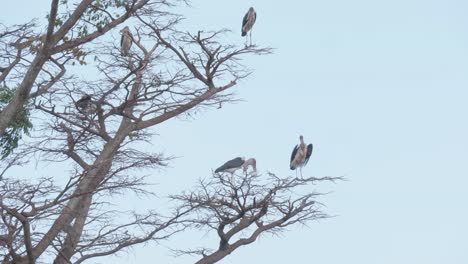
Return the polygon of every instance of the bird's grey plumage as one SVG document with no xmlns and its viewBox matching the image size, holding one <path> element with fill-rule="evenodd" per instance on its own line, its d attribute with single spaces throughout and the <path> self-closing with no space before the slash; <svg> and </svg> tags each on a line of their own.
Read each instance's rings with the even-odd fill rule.
<svg viewBox="0 0 468 264">
<path fill-rule="evenodd" d="M 312 153 L 313 147 L 313 146 L 314 145 L 311 144 L 307 145 L 307 151 L 303 166 L 307 165 L 307 164 Z"/>
<path fill-rule="evenodd" d="M 227 170 L 236 169 L 240 169 L 244 163 L 245 161 L 245 159 L 241 157 L 238 157 L 228 161 L 221 166 L 215 170 L 215 173 L 222 172 Z"/>
<path fill-rule="evenodd" d="M 248 11 L 245 15 L 243 19 L 241 31 L 241 36 L 245 37 L 250 30 L 249 37 L 246 37 L 246 41 L 245 45 L 247 46 L 247 40 L 250 36 L 250 45 L 252 45 L 252 28 L 255 23 L 256 19 L 256 13 L 252 6 L 250 7 Z"/>
<path fill-rule="evenodd" d="M 83 97 L 78 100 L 75 104 L 75 106 L 80 113 L 85 114 L 91 114 L 95 112 L 97 108 L 96 104 L 93 102 L 91 96 L 87 94 L 86 93 Z"/>
<path fill-rule="evenodd" d="M 250 7 L 248 11 L 245 15 L 243 19 L 242 28 L 241 30 L 242 34 L 240 35 L 245 36 L 246 36 L 247 32 L 252 29 L 253 26 L 256 20 L 256 13 L 253 7 Z"/>
<path fill-rule="evenodd" d="M 122 33 L 121 40 L 121 55 L 124 56 L 128 56 L 133 41 L 131 32 L 130 31 L 128 26 L 125 26 L 120 32 Z"/>
<path fill-rule="evenodd" d="M 303 140 L 303 136 L 300 136 L 300 144 L 296 145 L 293 150 L 291 155 L 290 162 L 290 169 L 293 170 L 297 169 L 299 167 L 303 167 L 307 164 L 310 157 L 312 153 L 313 148 L 313 144 L 306 145 Z"/>
<path fill-rule="evenodd" d="M 293 161 L 295 157 L 299 147 L 299 145 L 296 145 L 293 149 L 290 160 L 290 169 L 293 170 L 296 168 L 295 165 L 294 163 L 293 165 Z"/>
</svg>

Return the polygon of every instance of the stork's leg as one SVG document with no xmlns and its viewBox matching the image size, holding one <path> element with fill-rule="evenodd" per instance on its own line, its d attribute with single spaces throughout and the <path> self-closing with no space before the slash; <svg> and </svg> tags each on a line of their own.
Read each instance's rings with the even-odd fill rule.
<svg viewBox="0 0 468 264">
<path fill-rule="evenodd" d="M 253 27 L 250 31 L 249 36 L 250 34 L 250 46 L 252 46 L 252 33 Z"/>
</svg>

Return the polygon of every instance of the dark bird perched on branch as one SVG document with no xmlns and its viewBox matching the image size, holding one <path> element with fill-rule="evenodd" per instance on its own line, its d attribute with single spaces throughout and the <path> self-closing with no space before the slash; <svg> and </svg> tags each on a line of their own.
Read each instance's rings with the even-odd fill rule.
<svg viewBox="0 0 468 264">
<path fill-rule="evenodd" d="M 251 31 L 250 32 L 249 37 L 250 35 L 250 45 L 252 45 L 252 28 L 256 20 L 256 13 L 253 7 L 250 7 L 248 11 L 245 15 L 243 19 L 242 26 L 242 34 L 241 34 L 243 37 L 247 35 L 247 32 Z M 246 46 L 247 44 L 247 37 L 246 39 Z"/>
<path fill-rule="evenodd" d="M 125 26 L 120 32 L 122 33 L 121 40 L 121 55 L 124 56 L 128 56 L 129 54 L 130 49 L 132 45 L 133 40 L 132 35 L 130 31 L 128 26 Z"/>
<path fill-rule="evenodd" d="M 292 170 L 296 170 L 299 166 L 301 175 L 302 177 L 302 167 L 303 167 L 307 164 L 310 157 L 312 153 L 313 148 L 313 144 L 306 145 L 304 142 L 302 134 L 300 137 L 300 144 L 296 145 L 293 150 L 292 155 L 291 153 L 290 168 Z"/>
<path fill-rule="evenodd" d="M 75 103 L 75 106 L 79 112 L 85 115 L 87 115 L 92 114 L 96 112 L 97 106 L 92 100 L 91 96 L 87 94 L 84 95 L 84 96 Z"/>
<path fill-rule="evenodd" d="M 236 171 L 242 168 L 244 173 L 246 173 L 250 165 L 255 173 L 256 171 L 256 161 L 253 157 L 247 160 L 243 157 L 238 157 L 228 161 L 221 166 L 215 170 L 215 173 L 223 172 L 227 172 L 232 174 Z"/>
</svg>

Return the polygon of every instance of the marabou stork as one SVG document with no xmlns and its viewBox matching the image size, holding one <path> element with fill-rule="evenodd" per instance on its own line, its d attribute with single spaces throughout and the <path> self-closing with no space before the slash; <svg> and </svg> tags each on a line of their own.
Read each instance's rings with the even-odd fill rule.
<svg viewBox="0 0 468 264">
<path fill-rule="evenodd" d="M 238 157 L 228 161 L 221 166 L 215 170 L 215 173 L 226 172 L 231 173 L 231 175 L 233 175 L 235 171 L 242 168 L 244 173 L 247 173 L 248 168 L 250 165 L 255 173 L 256 171 L 256 160 L 253 158 L 247 159 L 247 160 L 243 157 Z"/>
<path fill-rule="evenodd" d="M 306 145 L 304 142 L 302 134 L 300 137 L 300 144 L 296 145 L 293 150 L 291 155 L 290 164 L 290 169 L 292 170 L 296 170 L 299 166 L 301 175 L 302 177 L 302 167 L 304 167 L 307 163 L 312 153 L 313 148 L 313 144 Z"/>
<path fill-rule="evenodd" d="M 97 108 L 96 104 L 93 102 L 91 96 L 87 94 L 84 95 L 84 96 L 75 103 L 75 106 L 79 112 L 85 115 L 87 115 L 95 113 Z"/>
<path fill-rule="evenodd" d="M 250 34 L 250 47 L 252 44 L 252 36 L 251 38 L 252 32 L 252 28 L 256 20 L 256 13 L 253 7 L 250 7 L 248 11 L 245 15 L 243 19 L 242 26 L 242 30 L 241 28 L 242 33 L 241 36 L 245 37 L 250 30 L 249 36 Z M 246 39 L 246 47 L 247 45 L 247 37 Z"/>
<path fill-rule="evenodd" d="M 123 56 L 127 56 L 129 55 L 129 51 L 132 45 L 133 40 L 132 35 L 130 31 L 128 26 L 125 26 L 120 32 L 122 33 L 121 40 L 121 55 Z"/>
</svg>

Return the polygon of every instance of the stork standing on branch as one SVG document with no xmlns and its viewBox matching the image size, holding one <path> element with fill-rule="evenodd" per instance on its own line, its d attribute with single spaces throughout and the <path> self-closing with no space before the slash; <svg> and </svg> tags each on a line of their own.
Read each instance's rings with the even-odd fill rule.
<svg viewBox="0 0 468 264">
<path fill-rule="evenodd" d="M 79 112 L 85 115 L 92 114 L 96 112 L 97 107 L 95 103 L 92 100 L 91 96 L 87 94 L 84 95 L 84 96 L 75 103 L 75 106 Z"/>
<path fill-rule="evenodd" d="M 248 168 L 250 165 L 255 173 L 256 171 L 256 160 L 253 158 L 247 159 L 247 160 L 243 157 L 238 157 L 228 161 L 221 166 L 215 170 L 215 173 L 226 172 L 231 173 L 231 175 L 233 175 L 235 171 L 242 168 L 244 173 L 247 173 Z"/>
<path fill-rule="evenodd" d="M 132 46 L 133 38 L 128 26 L 126 26 L 120 31 L 122 35 L 121 38 L 121 55 L 124 56 L 128 56 L 131 46 Z"/>
<path fill-rule="evenodd" d="M 291 155 L 290 164 L 290 169 L 292 170 L 296 170 L 299 166 L 301 176 L 302 178 L 302 167 L 303 167 L 307 164 L 310 157 L 312 153 L 313 148 L 313 144 L 306 145 L 304 142 L 302 134 L 300 137 L 300 144 L 296 145 L 293 150 Z"/>
<path fill-rule="evenodd" d="M 250 46 L 252 46 L 252 28 L 256 20 L 256 13 L 253 7 L 250 7 L 248 11 L 245 15 L 243 19 L 242 26 L 242 34 L 241 34 L 243 37 L 247 35 L 247 31 L 248 33 L 250 30 L 249 36 L 250 34 Z M 246 39 L 246 47 L 247 45 L 247 37 Z"/>
</svg>

